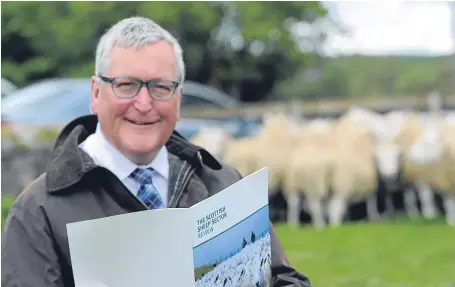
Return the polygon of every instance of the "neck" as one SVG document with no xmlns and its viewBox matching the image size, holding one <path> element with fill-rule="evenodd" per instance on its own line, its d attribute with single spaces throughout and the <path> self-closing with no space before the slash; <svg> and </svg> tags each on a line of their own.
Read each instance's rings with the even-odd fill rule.
<svg viewBox="0 0 455 287">
<path fill-rule="evenodd" d="M 139 166 L 145 166 L 150 164 L 156 157 L 158 153 L 159 152 L 155 152 L 152 154 L 133 153 L 125 154 L 124 152 L 125 157 L 127 158 L 132 162 Z"/>
<path fill-rule="evenodd" d="M 116 150 L 120 153 L 126 158 L 133 163 L 139 166 L 144 166 L 150 164 L 156 157 L 159 151 L 159 149 L 156 151 L 152 153 L 143 153 L 127 152 L 115 145 L 111 137 L 106 136 L 101 127 L 100 125 L 98 130 L 97 128 L 97 132 L 99 132 L 101 137 L 106 141 Z"/>
</svg>

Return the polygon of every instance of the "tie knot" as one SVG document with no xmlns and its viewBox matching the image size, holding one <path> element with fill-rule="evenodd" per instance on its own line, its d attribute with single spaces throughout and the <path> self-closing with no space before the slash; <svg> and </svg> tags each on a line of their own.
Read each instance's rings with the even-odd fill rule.
<svg viewBox="0 0 455 287">
<path fill-rule="evenodd" d="M 151 168 L 137 168 L 131 173 L 131 177 L 137 181 L 142 185 L 151 184 L 152 182 L 152 177 L 154 170 Z"/>
</svg>

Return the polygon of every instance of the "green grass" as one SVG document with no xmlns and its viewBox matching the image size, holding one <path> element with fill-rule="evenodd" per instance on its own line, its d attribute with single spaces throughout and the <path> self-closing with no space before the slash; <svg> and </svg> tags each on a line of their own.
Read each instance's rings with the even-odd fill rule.
<svg viewBox="0 0 455 287">
<path fill-rule="evenodd" d="M 206 274 L 215 268 L 214 267 L 213 265 L 205 265 L 195 269 L 195 279 L 196 281 L 200 279 L 202 276 L 202 274 Z"/>
<path fill-rule="evenodd" d="M 284 224 L 276 224 L 275 228 L 291 263 L 297 270 L 301 271 L 310 278 L 313 287 L 455 287 L 455 228 L 448 227 L 442 218 L 432 221 L 399 219 L 398 220 L 375 223 L 362 222 L 346 224 L 338 229 L 332 229 L 328 228 L 319 232 L 308 226 L 296 229 L 292 229 Z M 14 199 L 2 194 L 2 231 L 8 210 Z M 206 270 L 200 269 L 198 275 Z"/>
<path fill-rule="evenodd" d="M 378 223 L 369 223 L 365 222 L 345 225 L 338 229 L 326 229 L 319 232 L 309 227 L 304 227 L 297 229 L 292 229 L 285 225 L 276 225 L 276 230 L 291 263 L 297 269 L 309 277 L 313 287 L 455 287 L 455 228 L 451 228 L 446 225 L 443 219 L 432 221 L 410 221 L 405 218 L 393 221 Z"/>
<path fill-rule="evenodd" d="M 9 210 L 13 204 L 16 198 L 3 194 L 1 196 L 1 230 L 3 230 L 5 223 L 6 219 L 8 215 Z"/>
</svg>

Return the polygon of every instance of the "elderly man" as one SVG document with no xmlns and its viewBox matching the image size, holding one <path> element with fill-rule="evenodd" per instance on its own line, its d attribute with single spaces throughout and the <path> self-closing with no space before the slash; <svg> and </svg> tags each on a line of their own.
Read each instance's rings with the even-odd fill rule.
<svg viewBox="0 0 455 287">
<path fill-rule="evenodd" d="M 100 40 L 96 52 L 96 70 L 91 82 L 91 107 L 94 114 L 75 119 L 64 128 L 57 139 L 47 170 L 21 193 L 10 212 L 2 239 L 2 287 L 23 286 L 46 287 L 57 286 L 74 286 L 66 227 L 68 223 L 155 208 L 178 207 L 189 207 L 238 181 L 241 177 L 235 169 L 220 162 L 202 148 L 192 145 L 174 131 L 179 115 L 185 70 L 181 47 L 172 35 L 149 19 L 134 17 L 120 21 L 106 32 Z M 272 249 L 272 286 L 310 286 L 308 279 L 290 266 L 275 233 L 271 227 Z"/>
</svg>

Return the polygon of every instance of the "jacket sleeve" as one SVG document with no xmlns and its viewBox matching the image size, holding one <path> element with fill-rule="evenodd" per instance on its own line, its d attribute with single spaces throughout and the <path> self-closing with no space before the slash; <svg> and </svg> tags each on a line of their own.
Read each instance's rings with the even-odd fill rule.
<svg viewBox="0 0 455 287">
<path fill-rule="evenodd" d="M 272 223 L 270 223 L 271 249 L 272 256 L 271 257 L 272 261 L 271 265 L 272 277 L 272 287 L 311 287 L 311 284 L 308 278 L 303 274 L 294 269 L 290 264 L 286 255 L 276 234 L 274 229 Z"/>
<path fill-rule="evenodd" d="M 2 266 L 1 271 L 1 286 L 8 287 L 63 287 L 63 284 L 57 255 L 55 251 L 52 237 L 43 213 L 38 210 L 36 212 L 27 210 L 19 207 L 16 203 L 11 209 L 2 234 L 1 257 Z"/>
</svg>

